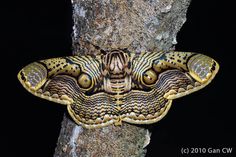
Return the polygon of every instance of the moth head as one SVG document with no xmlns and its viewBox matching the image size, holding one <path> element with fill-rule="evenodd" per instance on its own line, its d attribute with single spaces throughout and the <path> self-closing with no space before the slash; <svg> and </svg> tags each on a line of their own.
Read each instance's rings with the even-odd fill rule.
<svg viewBox="0 0 236 157">
<path fill-rule="evenodd" d="M 103 72 L 104 76 L 108 76 L 112 78 L 118 78 L 123 77 L 130 73 L 130 58 L 128 54 L 120 50 L 114 50 L 110 52 L 103 56 L 102 61 Z"/>
</svg>

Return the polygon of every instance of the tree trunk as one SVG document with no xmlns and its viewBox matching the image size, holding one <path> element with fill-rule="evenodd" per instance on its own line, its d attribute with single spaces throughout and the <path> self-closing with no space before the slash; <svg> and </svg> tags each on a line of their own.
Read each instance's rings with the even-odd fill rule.
<svg viewBox="0 0 236 157">
<path fill-rule="evenodd" d="M 73 12 L 73 18 L 74 22 L 72 38 L 73 38 L 73 55 L 88 54 L 98 54 L 100 49 L 107 51 L 114 49 L 125 49 L 139 53 L 142 51 L 157 51 L 174 49 L 174 45 L 177 44 L 176 37 L 177 33 L 186 20 L 186 12 L 190 2 L 190 0 L 107 0 L 90 0 L 86 1 L 80 0 L 72 0 Z M 119 157 L 140 157 L 145 156 L 146 150 L 145 148 L 148 144 L 150 140 L 150 134 L 147 128 L 140 126 L 123 123 L 122 126 L 115 126 L 111 125 L 100 129 L 85 129 L 73 122 L 66 113 L 62 124 L 62 128 L 58 140 L 57 147 L 55 151 L 54 157 L 88 157 L 92 156 L 101 157 L 106 157 L 110 156 Z"/>
</svg>

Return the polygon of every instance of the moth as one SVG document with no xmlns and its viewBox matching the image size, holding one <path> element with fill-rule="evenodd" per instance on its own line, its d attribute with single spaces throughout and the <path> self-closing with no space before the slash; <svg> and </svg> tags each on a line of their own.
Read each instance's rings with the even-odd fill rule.
<svg viewBox="0 0 236 157">
<path fill-rule="evenodd" d="M 135 124 L 149 124 L 154 123 L 160 120 L 166 115 L 172 104 L 172 100 L 184 96 L 201 89 L 210 83 L 215 76 L 219 69 L 218 63 L 213 59 L 205 55 L 191 52 L 180 52 L 176 51 L 158 52 L 144 52 L 139 54 L 122 50 L 112 50 L 112 51 L 94 56 L 90 55 L 72 56 L 62 57 L 36 61 L 24 67 L 18 74 L 18 78 L 24 88 L 34 95 L 54 102 L 66 105 L 69 114 L 76 123 L 88 129 L 107 126 L 113 124 L 120 125 L 124 122 Z"/>
</svg>

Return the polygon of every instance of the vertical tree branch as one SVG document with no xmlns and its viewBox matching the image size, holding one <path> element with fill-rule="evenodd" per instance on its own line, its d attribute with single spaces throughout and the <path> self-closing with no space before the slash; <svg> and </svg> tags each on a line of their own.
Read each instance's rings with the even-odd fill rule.
<svg viewBox="0 0 236 157">
<path fill-rule="evenodd" d="M 139 53 L 142 51 L 154 51 L 174 49 L 174 45 L 177 43 L 176 38 L 177 33 L 186 20 L 186 13 L 190 0 L 111 0 L 90 0 L 86 1 L 78 0 L 72 0 L 73 12 L 73 18 L 74 22 L 72 38 L 73 38 L 73 55 L 88 54 L 98 54 L 100 49 L 106 50 L 117 49 L 126 49 Z M 145 146 L 149 143 L 150 137 L 148 130 L 142 127 L 125 123 L 121 126 L 110 126 L 99 129 L 87 130 L 75 124 L 66 114 L 62 123 L 62 127 L 55 152 L 54 157 L 77 157 L 94 156 L 98 157 L 113 156 L 121 157 L 126 156 L 145 156 Z"/>
</svg>

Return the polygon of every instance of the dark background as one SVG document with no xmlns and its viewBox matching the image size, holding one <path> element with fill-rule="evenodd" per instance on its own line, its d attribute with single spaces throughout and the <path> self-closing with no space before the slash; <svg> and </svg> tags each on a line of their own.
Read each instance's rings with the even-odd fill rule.
<svg viewBox="0 0 236 157">
<path fill-rule="evenodd" d="M 18 81 L 16 76 L 19 70 L 27 64 L 37 60 L 60 56 L 71 55 L 71 34 L 72 30 L 71 5 L 69 0 L 41 0 L 39 1 L 19 1 L 17 2 L 11 1 L 7 4 L 1 4 L 1 11 L 3 11 L 1 21 L 2 29 L 1 37 L 5 41 L 1 43 L 1 82 L 3 87 L 1 91 L 1 132 L 1 146 L 1 150 L 5 150 L 8 156 L 32 156 L 51 157 L 53 155 L 60 129 L 63 115 L 66 111 L 66 107 L 36 97 L 27 92 Z M 147 157 L 162 156 L 182 156 L 180 151 L 182 147 L 195 148 L 214 148 L 233 147 L 234 155 L 236 151 L 235 142 L 235 121 L 234 96 L 235 92 L 234 73 L 235 62 L 234 51 L 235 37 L 233 34 L 236 28 L 234 24 L 235 18 L 232 7 L 233 5 L 225 1 L 203 0 L 193 0 L 189 8 L 187 16 L 187 21 L 178 34 L 176 50 L 185 51 L 189 51 L 203 53 L 217 60 L 220 65 L 220 71 L 212 83 L 202 90 L 180 99 L 175 100 L 169 112 L 165 118 L 159 122 L 153 125 L 153 130 L 151 142 L 148 148 Z M 220 156 L 227 156 L 221 153 Z M 197 154 L 198 157 L 204 154 Z"/>
</svg>

